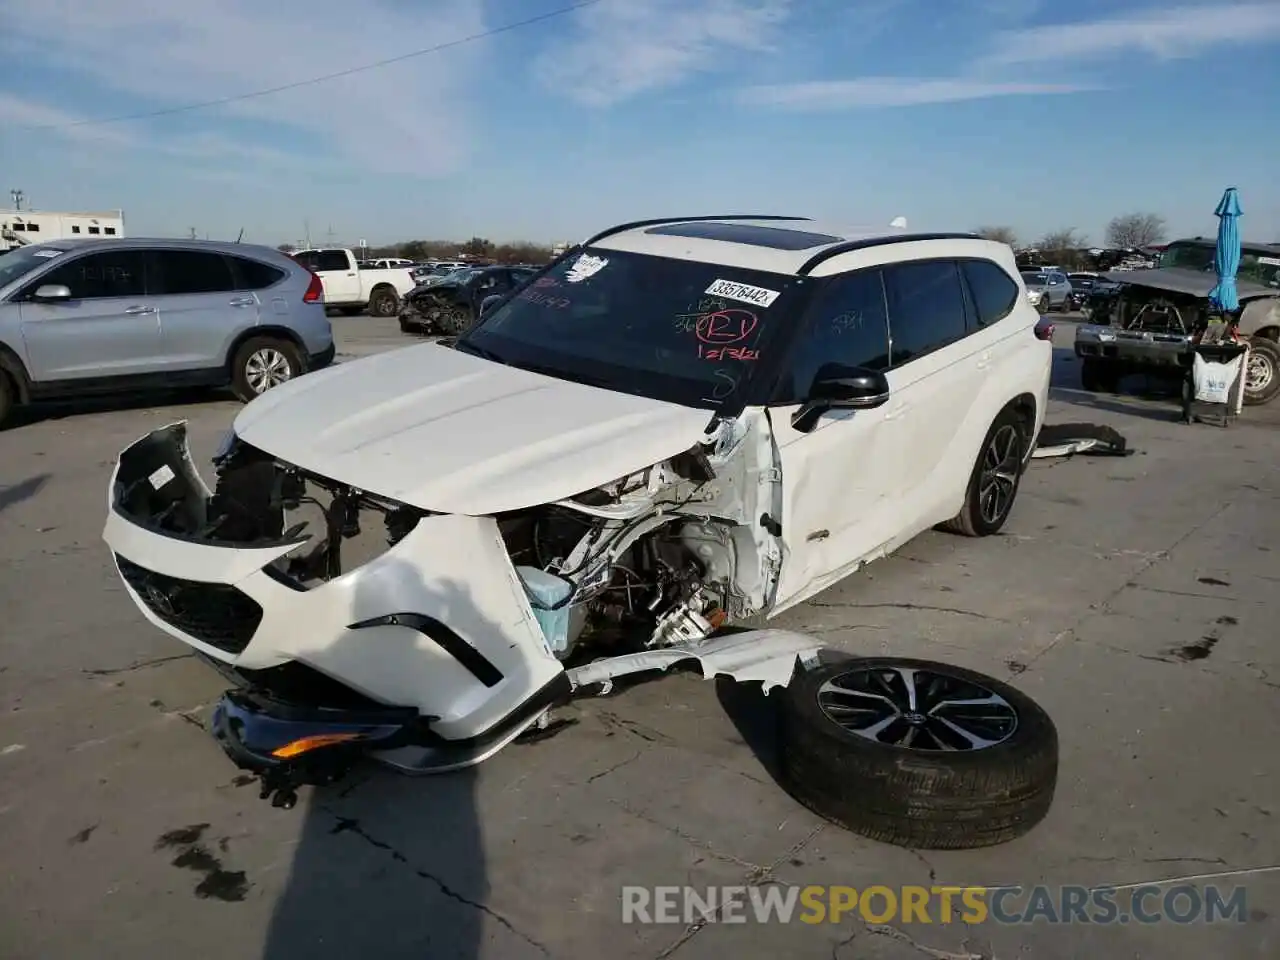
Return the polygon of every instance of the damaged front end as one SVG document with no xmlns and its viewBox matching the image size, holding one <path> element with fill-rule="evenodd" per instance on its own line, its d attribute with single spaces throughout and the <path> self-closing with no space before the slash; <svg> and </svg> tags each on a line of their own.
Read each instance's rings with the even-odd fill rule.
<svg viewBox="0 0 1280 960">
<path fill-rule="evenodd" d="M 712 638 L 719 629 L 770 609 L 783 562 L 780 474 L 767 415 L 713 420 L 702 443 L 618 480 L 560 500 L 489 516 L 434 513 L 288 464 L 232 436 L 215 455 L 216 483 L 211 491 L 192 464 L 184 423 L 160 428 L 123 451 L 113 475 L 105 538 L 133 601 L 153 624 L 193 647 L 236 684 L 215 709 L 214 734 L 234 763 L 263 777 L 264 792 L 286 807 L 300 784 L 331 782 L 366 754 L 411 774 L 467 767 L 493 754 L 582 688 L 609 683 L 614 677 L 695 658 L 705 670 L 754 679 L 789 676 L 797 658 L 814 648 L 810 640 L 771 632 L 752 650 L 747 636 Z"/>
</svg>

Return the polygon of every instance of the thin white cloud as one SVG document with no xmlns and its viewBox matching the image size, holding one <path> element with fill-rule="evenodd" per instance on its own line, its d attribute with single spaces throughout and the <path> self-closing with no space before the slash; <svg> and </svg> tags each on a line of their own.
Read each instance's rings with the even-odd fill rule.
<svg viewBox="0 0 1280 960">
<path fill-rule="evenodd" d="M 154 110 L 277 86 L 482 32 L 481 0 L 433 0 L 413 4 L 375 0 L 353 5 L 347 0 L 218 0 L 170 0 L 162 5 L 145 0 L 0 0 L 0 48 L 11 67 L 38 54 L 41 71 L 62 70 L 68 80 L 55 93 L 92 89 L 94 103 L 113 102 L 120 115 Z M 451 172 L 465 161 L 470 139 L 467 121 L 467 86 L 478 72 L 481 45 L 468 45 L 347 77 L 152 122 L 124 124 L 114 128 L 173 143 L 184 139 L 165 131 L 195 128 L 268 150 L 299 139 L 315 144 L 312 152 L 354 158 L 370 171 L 431 175 Z M 108 126 L 66 128 L 67 136 L 101 137 Z M 51 95 L 63 113 L 80 106 Z M 229 128 L 226 119 L 256 122 Z"/>
<path fill-rule="evenodd" d="M 64 126 L 67 138 L 79 142 L 99 142 L 105 145 L 128 146 L 137 144 L 137 138 L 121 128 L 92 128 L 84 126 L 67 126 L 85 118 L 55 107 L 0 91 L 0 123 L 7 127 Z"/>
<path fill-rule="evenodd" d="M 790 0 L 626 0 L 593 6 L 576 13 L 573 36 L 566 42 L 558 42 L 538 57 L 534 65 L 535 76 L 550 89 L 582 105 L 600 107 L 612 105 L 645 92 L 671 87 L 694 75 L 725 69 L 739 54 L 765 54 L 772 50 L 780 29 L 796 5 Z"/>
<path fill-rule="evenodd" d="M 1280 38 L 1280 1 L 1229 3 L 1159 8 L 1080 23 L 1054 25 L 1002 32 L 996 36 L 991 52 L 979 60 L 978 67 L 997 67 L 1098 58 L 1133 52 L 1163 59 L 1192 56 L 1214 47 L 1270 42 Z"/>
<path fill-rule="evenodd" d="M 794 111 L 829 111 L 858 108 L 903 107 L 1015 96 L 1069 94 L 1092 88 L 1079 85 L 988 81 L 960 78 L 865 77 L 851 80 L 810 82 L 748 87 L 739 91 L 739 101 L 747 105 L 774 107 Z"/>
</svg>

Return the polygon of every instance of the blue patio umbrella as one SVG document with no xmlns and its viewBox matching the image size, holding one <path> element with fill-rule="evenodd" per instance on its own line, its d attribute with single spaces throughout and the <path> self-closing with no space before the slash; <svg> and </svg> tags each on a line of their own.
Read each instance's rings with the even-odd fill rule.
<svg viewBox="0 0 1280 960">
<path fill-rule="evenodd" d="M 1209 293 L 1209 300 L 1222 312 L 1235 312 L 1239 307 L 1236 280 L 1241 258 L 1241 243 L 1239 220 L 1242 214 L 1237 189 L 1233 187 L 1226 189 L 1215 211 L 1220 220 L 1214 259 L 1218 283 Z"/>
</svg>

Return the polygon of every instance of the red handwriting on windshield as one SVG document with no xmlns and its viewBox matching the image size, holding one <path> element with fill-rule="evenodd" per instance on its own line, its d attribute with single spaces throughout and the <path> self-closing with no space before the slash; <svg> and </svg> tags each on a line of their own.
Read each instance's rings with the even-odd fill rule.
<svg viewBox="0 0 1280 960">
<path fill-rule="evenodd" d="M 758 318 L 748 310 L 729 308 L 704 314 L 697 319 L 695 332 L 699 341 L 698 356 L 703 359 L 718 360 L 754 361 L 759 359 L 761 352 L 738 345 L 750 337 L 758 325 Z"/>
</svg>

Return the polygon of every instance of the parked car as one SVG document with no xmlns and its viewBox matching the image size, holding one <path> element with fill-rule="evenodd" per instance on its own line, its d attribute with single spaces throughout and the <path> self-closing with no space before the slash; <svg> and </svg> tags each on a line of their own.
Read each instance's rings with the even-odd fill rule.
<svg viewBox="0 0 1280 960">
<path fill-rule="evenodd" d="M 405 298 L 400 314 L 400 330 L 409 333 L 439 333 L 454 335 L 464 332 L 480 314 L 483 301 L 493 297 L 503 297 L 519 289 L 535 275 L 536 271 L 529 268 L 494 266 L 478 268 L 464 268 L 441 277 L 427 278 Z"/>
<path fill-rule="evenodd" d="M 1215 241 L 1197 238 L 1174 241 L 1163 250 L 1157 268 L 1103 274 L 1114 287 L 1096 291 L 1088 303 L 1089 323 L 1076 328 L 1075 353 L 1081 360 L 1081 383 L 1084 390 L 1114 392 L 1120 378 L 1129 373 L 1157 371 L 1176 373 L 1190 361 L 1189 346 L 1196 333 L 1206 327 L 1214 311 L 1207 297 L 1217 282 L 1214 261 Z M 1237 281 L 1240 308 L 1232 318 L 1240 335 L 1249 339 L 1250 349 L 1244 387 L 1244 404 L 1261 405 L 1280 395 L 1280 244 L 1244 243 Z"/>
<path fill-rule="evenodd" d="M 330 363 L 336 353 L 330 324 L 324 312 L 320 279 L 282 253 L 264 246 L 205 241 L 96 238 L 59 240 L 23 247 L 0 256 L 0 423 L 14 406 L 45 399 L 183 386 L 230 386 L 244 402 L 286 381 Z"/>
<path fill-rule="evenodd" d="M 1072 286 L 1065 273 L 1051 270 L 1021 272 L 1021 276 L 1027 290 L 1032 295 L 1031 300 L 1041 313 L 1046 313 L 1052 310 L 1066 311 L 1071 309 L 1071 300 Z"/>
<path fill-rule="evenodd" d="M 416 266 L 415 261 L 405 258 L 378 258 L 372 260 L 359 262 L 361 269 L 411 269 Z"/>
<path fill-rule="evenodd" d="M 1048 811 L 1056 775 L 1056 735 L 1049 719 L 1006 688 L 959 668 L 883 658 L 806 667 L 822 638 L 749 628 L 813 596 L 938 524 L 970 537 L 997 534 L 1007 522 L 1046 412 L 1052 352 L 1047 325 L 1027 303 L 1010 247 L 968 234 L 850 233 L 794 218 L 727 217 L 635 222 L 603 231 L 538 275 L 448 346 L 432 343 L 358 359 L 271 392 L 244 409 L 219 452 L 213 495 L 197 477 L 182 424 L 156 429 L 122 453 L 110 482 L 106 538 L 128 593 L 149 621 L 252 686 L 226 695 L 212 716 L 215 736 L 238 765 L 262 773 L 265 793 L 330 778 L 363 752 L 415 773 L 469 767 L 500 750 L 568 697 L 610 687 L 616 677 L 693 661 L 708 675 L 795 689 L 796 712 L 781 727 L 790 778 L 818 810 L 864 808 L 881 837 L 925 846 L 993 843 L 1025 831 Z M 158 493 L 144 481 L 165 466 L 174 478 Z M 929 803 L 883 800 L 927 788 Z"/>
<path fill-rule="evenodd" d="M 1102 277 L 1099 273 L 1085 272 L 1068 273 L 1068 279 L 1071 285 L 1070 301 L 1072 309 L 1086 313 L 1088 319 L 1089 302 L 1094 295 L 1104 296 L 1115 293 L 1118 289 L 1119 285 Z"/>
<path fill-rule="evenodd" d="M 319 276 L 323 285 L 325 306 L 335 308 L 347 315 L 356 315 L 367 310 L 373 316 L 388 317 L 397 316 L 401 299 L 416 285 L 408 268 L 376 268 L 362 269 L 352 251 L 346 248 L 299 250 L 291 255 L 298 262 Z"/>
</svg>

